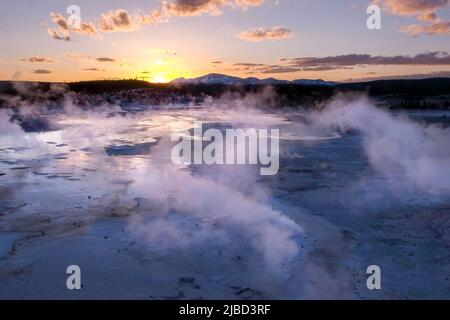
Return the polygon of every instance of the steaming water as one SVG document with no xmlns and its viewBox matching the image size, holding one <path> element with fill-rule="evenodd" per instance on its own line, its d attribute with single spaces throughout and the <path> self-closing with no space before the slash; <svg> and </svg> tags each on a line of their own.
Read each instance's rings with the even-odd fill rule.
<svg viewBox="0 0 450 320">
<path fill-rule="evenodd" d="M 51 114 L 48 119 L 59 129 L 41 133 L 26 133 L 3 112 L 0 142 L 0 298 L 31 298 L 36 297 L 177 299 L 190 298 L 235 298 L 239 299 L 286 298 L 450 298 L 450 281 L 449 156 L 448 113 L 416 113 L 398 118 L 367 106 L 360 115 L 346 104 L 337 117 L 333 110 L 314 114 L 289 110 L 268 113 L 248 110 L 227 111 L 209 108 L 152 110 L 128 115 L 91 113 Z M 175 167 L 170 164 L 170 133 L 192 128 L 195 120 L 202 120 L 212 127 L 271 127 L 281 129 L 281 172 L 275 177 L 260 177 L 258 168 L 245 166 L 209 167 L 205 166 Z M 71 264 L 79 264 L 83 271 L 83 292 L 76 294 L 65 289 L 65 268 Z M 381 265 L 383 273 L 383 292 L 371 292 L 366 289 L 366 268 L 373 264 Z M 422 157 L 410 154 L 418 148 L 425 153 Z"/>
</svg>

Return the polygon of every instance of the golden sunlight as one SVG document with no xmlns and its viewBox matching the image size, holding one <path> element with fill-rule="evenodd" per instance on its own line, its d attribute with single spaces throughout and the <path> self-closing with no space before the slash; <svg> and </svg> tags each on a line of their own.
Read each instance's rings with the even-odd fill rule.
<svg viewBox="0 0 450 320">
<path fill-rule="evenodd" d="M 154 83 L 168 83 L 169 81 L 167 77 L 165 76 L 167 75 L 158 74 L 156 75 L 155 75 L 151 78 L 151 82 Z"/>
</svg>

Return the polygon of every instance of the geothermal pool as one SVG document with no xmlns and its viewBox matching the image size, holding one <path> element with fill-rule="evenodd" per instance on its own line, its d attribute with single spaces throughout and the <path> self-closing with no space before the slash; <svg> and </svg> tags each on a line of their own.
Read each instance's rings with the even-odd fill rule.
<svg viewBox="0 0 450 320">
<path fill-rule="evenodd" d="M 3 109 L 0 115 L 0 299 L 62 298 L 67 299 L 310 299 L 318 298 L 365 299 L 422 299 L 450 297 L 450 152 L 449 112 L 394 113 L 379 110 L 362 100 L 354 102 L 336 102 L 320 112 L 285 109 L 266 111 L 250 108 L 226 108 L 209 105 L 187 108 L 148 108 L 135 112 L 124 110 L 75 110 L 32 114 L 51 123 L 52 131 L 25 132 L 19 124 L 10 121 L 11 113 Z M 211 128 L 276 128 L 280 130 L 280 172 L 274 176 L 260 176 L 258 166 L 172 165 L 170 134 L 192 129 L 194 121 L 203 121 Z M 366 270 L 369 265 L 379 265 L 382 271 L 382 290 L 368 291 Z M 81 268 L 82 290 L 68 290 L 66 269 L 71 264 Z"/>
</svg>

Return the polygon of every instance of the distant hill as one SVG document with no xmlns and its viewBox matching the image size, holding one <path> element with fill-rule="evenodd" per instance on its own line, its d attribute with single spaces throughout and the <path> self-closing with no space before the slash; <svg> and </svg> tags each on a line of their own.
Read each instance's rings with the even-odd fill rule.
<svg viewBox="0 0 450 320">
<path fill-rule="evenodd" d="M 393 95 L 397 95 L 401 94 L 415 96 L 427 96 L 446 95 L 450 94 L 450 78 L 438 78 L 398 80 L 379 80 L 366 82 L 346 83 L 340 83 L 321 80 L 315 80 L 301 79 L 289 81 L 285 80 L 279 80 L 274 78 L 260 79 L 252 77 L 250 78 L 242 78 L 213 73 L 201 77 L 190 79 L 180 78 L 174 80 L 169 84 L 179 86 L 196 86 L 194 85 L 207 86 L 262 86 L 269 85 L 277 87 L 280 86 L 292 86 L 293 88 L 304 87 L 315 87 L 310 90 L 317 90 L 317 87 L 328 87 L 324 91 L 361 92 L 365 92 L 371 96 Z"/>
<path fill-rule="evenodd" d="M 176 79 L 171 82 L 171 84 L 178 85 L 206 84 L 215 85 L 286 85 L 291 84 L 304 85 L 327 86 L 334 86 L 338 84 L 336 82 L 332 82 L 320 80 L 307 80 L 301 79 L 290 81 L 284 80 L 280 80 L 273 78 L 259 79 L 254 77 L 244 78 L 235 77 L 222 74 L 211 73 L 207 75 L 196 78 L 189 79 L 181 78 Z"/>
</svg>

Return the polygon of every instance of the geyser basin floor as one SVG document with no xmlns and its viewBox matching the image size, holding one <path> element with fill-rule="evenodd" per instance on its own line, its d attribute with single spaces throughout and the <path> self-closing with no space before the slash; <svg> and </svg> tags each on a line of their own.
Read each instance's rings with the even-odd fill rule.
<svg viewBox="0 0 450 320">
<path fill-rule="evenodd" d="M 289 138 L 281 143 L 281 173 L 274 177 L 258 177 L 251 169 L 233 168 L 221 175 L 220 168 L 200 167 L 179 169 L 188 176 L 175 175 L 158 181 L 152 173 L 170 160 L 162 138 L 172 130 L 188 128 L 194 119 L 206 117 L 204 111 L 158 111 L 124 119 L 97 117 L 91 124 L 69 116 L 61 121 L 61 131 L 42 134 L 17 132 L 3 139 L 0 148 L 0 215 L 0 299 L 58 298 L 101 299 L 209 299 L 394 298 L 450 298 L 450 201 L 444 197 L 435 198 L 411 191 L 395 193 L 386 176 L 376 173 L 369 164 L 360 134 L 323 135 L 298 125 L 304 116 L 297 114 L 276 115 L 268 118 L 284 128 Z M 193 182 L 213 191 L 204 199 L 193 190 L 193 202 L 200 201 L 198 208 L 203 208 L 208 199 L 251 201 L 241 204 L 233 203 L 236 212 L 260 203 L 267 212 L 267 220 L 254 220 L 263 225 L 268 221 L 285 226 L 270 209 L 295 222 L 302 230 L 295 240 L 300 252 L 282 252 L 292 259 L 274 269 L 250 238 L 260 235 L 252 222 L 242 230 L 212 209 L 199 218 L 191 221 L 194 204 L 185 202 L 174 208 L 165 208 L 176 196 L 176 188 L 189 189 L 192 185 L 164 185 L 171 178 Z M 366 268 L 374 263 L 381 266 L 383 291 L 373 292 L 366 289 Z M 66 267 L 73 264 L 81 266 L 83 288 L 80 292 L 66 290 Z M 131 145 L 151 145 L 149 153 L 109 154 L 105 151 L 110 146 Z M 169 230 L 181 231 L 192 237 L 155 237 L 155 222 Z M 217 123 L 233 123 L 243 115 L 233 118 L 228 114 L 221 119 L 221 113 L 207 113 Z M 147 233 L 135 233 L 136 223 L 142 223 Z M 284 245 L 286 240 L 277 233 L 271 239 Z M 252 116 L 247 118 L 259 123 L 266 118 Z M 268 248 L 272 254 L 282 251 L 283 247 Z M 214 180 L 217 184 L 204 184 L 203 178 Z M 229 190 L 225 195 L 214 195 L 221 190 Z M 432 116 L 432 122 L 440 122 L 441 118 Z M 234 191 L 249 197 L 239 198 Z M 426 114 L 418 114 L 428 122 Z"/>
</svg>

